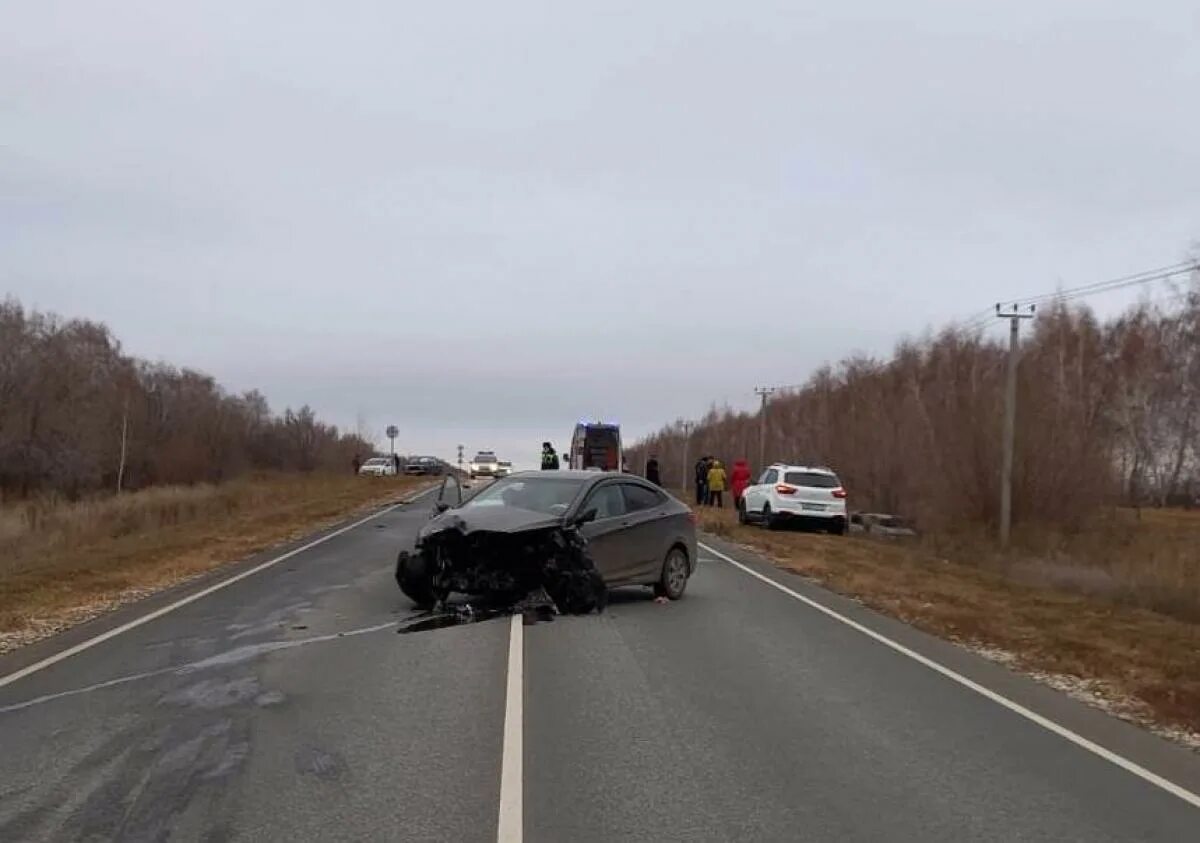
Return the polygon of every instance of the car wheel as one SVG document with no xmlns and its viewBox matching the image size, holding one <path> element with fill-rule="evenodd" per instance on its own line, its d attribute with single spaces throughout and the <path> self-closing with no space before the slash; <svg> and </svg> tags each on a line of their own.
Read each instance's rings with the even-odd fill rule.
<svg viewBox="0 0 1200 843">
<path fill-rule="evenodd" d="M 761 515 L 761 522 L 764 527 L 769 530 L 775 530 L 778 526 L 778 522 L 772 512 L 769 504 L 764 504 L 764 505 Z"/>
<path fill-rule="evenodd" d="M 436 603 L 431 574 L 428 570 L 423 556 L 403 551 L 398 556 L 396 571 L 396 579 L 400 589 L 419 609 L 431 609 Z"/>
<path fill-rule="evenodd" d="M 829 533 L 835 535 L 845 535 L 847 532 L 847 526 L 846 522 L 835 518 L 831 525 L 827 528 Z"/>
<path fill-rule="evenodd" d="M 687 553 L 679 547 L 673 547 L 667 554 L 663 564 L 660 580 L 654 587 L 655 595 L 673 600 L 677 600 L 682 597 L 686 588 L 689 574 Z"/>
</svg>

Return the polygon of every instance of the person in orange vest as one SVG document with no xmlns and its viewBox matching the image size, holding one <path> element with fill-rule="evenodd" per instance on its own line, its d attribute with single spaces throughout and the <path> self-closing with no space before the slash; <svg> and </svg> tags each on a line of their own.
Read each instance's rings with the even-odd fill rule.
<svg viewBox="0 0 1200 843">
<path fill-rule="evenodd" d="M 718 508 L 723 508 L 723 493 L 726 487 L 726 473 L 720 461 L 714 458 L 708 473 L 708 486 L 709 498 L 708 502 L 710 506 L 714 505 Z"/>
</svg>

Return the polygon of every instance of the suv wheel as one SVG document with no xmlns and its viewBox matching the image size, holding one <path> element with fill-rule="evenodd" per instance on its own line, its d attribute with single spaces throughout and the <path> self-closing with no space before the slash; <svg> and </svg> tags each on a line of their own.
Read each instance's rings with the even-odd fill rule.
<svg viewBox="0 0 1200 843">
<path fill-rule="evenodd" d="M 761 522 L 766 529 L 771 530 L 775 530 L 778 526 L 778 522 L 772 512 L 769 504 L 764 504 L 761 516 Z"/>
</svg>

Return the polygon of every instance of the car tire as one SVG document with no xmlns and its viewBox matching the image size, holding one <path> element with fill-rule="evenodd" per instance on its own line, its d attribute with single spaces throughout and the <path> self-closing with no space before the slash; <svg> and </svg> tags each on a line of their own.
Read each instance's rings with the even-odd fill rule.
<svg viewBox="0 0 1200 843">
<path fill-rule="evenodd" d="M 769 504 L 764 504 L 761 516 L 761 524 L 768 530 L 776 530 L 780 524 L 772 512 Z"/>
<path fill-rule="evenodd" d="M 422 555 L 402 551 L 398 556 L 395 576 L 400 589 L 419 609 L 432 609 L 437 602 L 433 587 L 432 578 Z"/>
<path fill-rule="evenodd" d="M 659 582 L 654 585 L 654 592 L 656 597 L 665 597 L 670 600 L 679 600 L 685 592 L 689 575 L 689 569 L 687 553 L 680 546 L 674 546 L 668 552 L 664 560 Z"/>
<path fill-rule="evenodd" d="M 840 536 L 847 534 L 847 523 L 843 520 L 834 519 L 831 525 L 826 529 L 831 534 Z"/>
</svg>

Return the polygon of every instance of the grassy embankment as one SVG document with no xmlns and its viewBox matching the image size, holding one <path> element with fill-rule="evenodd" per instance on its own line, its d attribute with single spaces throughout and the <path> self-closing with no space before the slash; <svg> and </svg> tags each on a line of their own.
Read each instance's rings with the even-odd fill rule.
<svg viewBox="0 0 1200 843">
<path fill-rule="evenodd" d="M 1002 554 L 989 537 L 969 534 L 890 540 L 789 531 L 770 532 L 759 527 L 738 525 L 733 511 L 703 510 L 700 525 L 710 533 L 758 551 L 779 565 L 922 629 L 965 644 L 1127 718 L 1173 731 L 1200 732 L 1200 513 L 1144 510 L 1140 517 L 1128 510 L 1109 511 L 1087 530 L 1071 535 L 1018 530 L 1011 551 Z"/>
<path fill-rule="evenodd" d="M 37 639 L 121 605 L 288 540 L 295 539 L 354 514 L 400 498 L 414 489 L 421 480 L 313 474 L 259 476 L 213 486 L 162 487 L 71 503 L 57 499 L 41 499 L 0 508 L 0 652 Z"/>
</svg>

